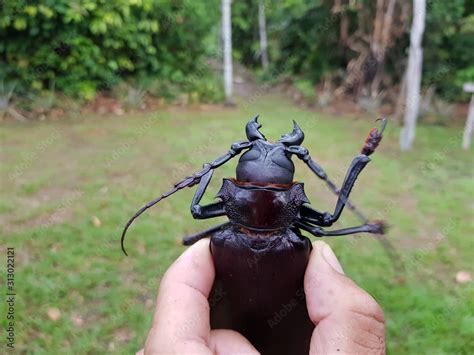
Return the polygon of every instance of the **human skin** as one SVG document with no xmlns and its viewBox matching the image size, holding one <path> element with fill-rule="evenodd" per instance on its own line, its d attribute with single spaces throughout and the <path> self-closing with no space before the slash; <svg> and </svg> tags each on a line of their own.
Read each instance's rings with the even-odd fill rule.
<svg viewBox="0 0 474 355">
<path fill-rule="evenodd" d="M 215 271 L 208 239 L 204 239 L 187 249 L 169 268 L 161 281 L 153 323 L 144 348 L 137 354 L 219 354 L 258 354 L 257 350 L 240 334 L 231 330 L 210 330 L 210 311 L 208 299 L 215 277 Z M 304 280 L 304 286 L 309 316 L 316 326 L 311 339 L 310 354 L 385 354 L 384 317 L 382 310 L 374 299 L 345 275 L 343 269 L 329 245 L 321 241 L 315 241 L 313 245 Z"/>
</svg>

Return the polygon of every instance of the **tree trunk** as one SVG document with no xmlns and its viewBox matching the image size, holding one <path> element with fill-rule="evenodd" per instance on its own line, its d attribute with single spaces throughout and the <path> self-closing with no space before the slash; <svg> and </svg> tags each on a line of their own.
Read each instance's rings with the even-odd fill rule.
<svg viewBox="0 0 474 355">
<path fill-rule="evenodd" d="M 471 99 L 469 108 L 468 115 L 465 127 L 463 134 L 463 141 L 462 146 L 464 150 L 468 150 L 469 149 L 474 128 L 474 96 L 472 96 Z"/>
<path fill-rule="evenodd" d="M 392 31 L 392 26 L 396 2 L 395 0 L 389 0 L 384 12 L 384 1 L 377 1 L 377 8 L 372 46 L 371 47 L 373 55 L 376 61 L 376 73 L 371 85 L 371 96 L 374 98 L 378 96 L 380 91 L 380 87 L 383 79 L 386 53 L 393 44 L 392 36 L 396 36 Z"/>
<path fill-rule="evenodd" d="M 258 7 L 258 21 L 259 27 L 260 49 L 260 55 L 263 69 L 266 70 L 268 67 L 269 63 L 267 47 L 267 40 L 266 25 L 265 8 L 265 4 L 263 0 L 260 0 Z"/>
<path fill-rule="evenodd" d="M 233 75 L 232 52 L 232 43 L 231 20 L 231 0 L 222 0 L 222 27 L 223 47 L 224 67 L 223 65 L 224 79 L 225 104 L 229 105 L 233 105 Z"/>
<path fill-rule="evenodd" d="M 404 121 L 404 126 L 401 132 L 400 139 L 400 146 L 401 150 L 411 150 L 415 136 L 416 124 L 419 112 L 422 64 L 422 41 L 425 23 L 426 0 L 413 0 L 413 17 L 410 38 L 410 45 L 407 69 L 407 79 Z"/>
<path fill-rule="evenodd" d="M 409 0 L 375 0 L 370 4 L 360 6 L 357 12 L 357 22 L 355 31 L 349 23 L 348 10 L 340 10 L 341 17 L 340 22 L 340 44 L 348 48 L 347 57 L 346 75 L 342 84 L 337 90 L 338 94 L 345 93 L 350 93 L 357 98 L 361 95 L 369 95 L 374 103 L 382 98 L 381 94 L 386 76 L 385 71 L 385 64 L 387 53 L 392 47 L 396 45 L 396 41 L 406 32 L 405 25 L 406 20 L 404 12 Z M 341 0 L 335 0 L 332 9 L 334 15 L 343 7 Z M 351 1 L 345 6 L 350 6 Z M 351 35 L 347 36 L 348 31 Z"/>
<path fill-rule="evenodd" d="M 403 75 L 402 81 L 400 85 L 400 90 L 399 94 L 397 98 L 396 106 L 394 115 L 394 119 L 400 124 L 402 120 L 402 116 L 404 111 L 403 105 L 406 100 L 406 93 L 407 77 L 406 68 L 405 71 Z"/>
</svg>

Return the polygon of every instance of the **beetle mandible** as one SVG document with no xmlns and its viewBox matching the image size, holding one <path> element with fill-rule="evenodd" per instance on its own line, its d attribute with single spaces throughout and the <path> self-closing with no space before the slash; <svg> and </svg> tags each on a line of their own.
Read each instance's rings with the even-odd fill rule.
<svg viewBox="0 0 474 355">
<path fill-rule="evenodd" d="M 247 140 L 233 143 L 228 152 L 211 162 L 203 165 L 203 169 L 187 177 L 174 185 L 172 189 L 141 208 L 127 223 L 122 234 L 121 243 L 123 252 L 127 255 L 123 245 L 126 232 L 135 219 L 147 209 L 181 189 L 199 184 L 191 203 L 191 212 L 194 219 L 206 219 L 227 215 L 228 221 L 217 226 L 184 238 L 182 243 L 188 246 L 205 237 L 210 237 L 210 246 L 216 270 L 216 277 L 210 298 L 211 312 L 211 328 L 216 329 L 222 328 L 236 330 L 242 334 L 263 354 L 308 354 L 311 335 L 314 327 L 308 316 L 303 288 L 303 279 L 311 248 L 311 241 L 300 232 L 305 231 L 317 237 L 330 237 L 364 232 L 369 233 L 384 234 L 384 222 L 378 221 L 354 227 L 328 231 L 322 227 L 329 227 L 339 219 L 345 206 L 349 204 L 348 198 L 358 176 L 370 160 L 369 156 L 373 153 L 381 140 L 387 122 L 384 118 L 379 129 L 373 127 L 364 143 L 360 153 L 354 158 L 347 171 L 342 187 L 338 189 L 325 172 L 310 156 L 308 150 L 301 145 L 304 139 L 304 132 L 293 120 L 293 132 L 283 135 L 276 143 L 270 143 L 260 131 L 257 115 L 248 122 L 245 129 Z M 303 184 L 293 180 L 295 170 L 292 155 L 301 159 L 317 177 L 325 181 L 338 196 L 334 212 L 321 212 L 312 208 L 305 194 Z M 218 194 L 219 201 L 201 206 L 200 202 L 210 182 L 214 170 L 241 153 L 236 170 L 236 178 L 225 178 Z"/>
</svg>

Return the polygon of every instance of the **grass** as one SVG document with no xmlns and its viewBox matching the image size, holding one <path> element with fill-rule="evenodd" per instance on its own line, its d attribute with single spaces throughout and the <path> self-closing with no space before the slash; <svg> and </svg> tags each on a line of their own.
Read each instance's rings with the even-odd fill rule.
<svg viewBox="0 0 474 355">
<path fill-rule="evenodd" d="M 194 221 L 188 212 L 193 189 L 182 191 L 141 217 L 129 231 L 127 243 L 130 258 L 120 253 L 119 236 L 124 223 L 142 205 L 168 189 L 175 182 L 226 151 L 231 143 L 244 138 L 244 125 L 253 114 L 260 113 L 264 133 L 271 139 L 291 130 L 291 119 L 296 119 L 306 133 L 305 145 L 335 181 L 341 182 L 348 164 L 359 149 L 373 122 L 357 116 L 332 117 L 298 108 L 278 97 L 261 97 L 253 102 L 244 102 L 236 109 L 209 108 L 197 110 L 172 108 L 151 114 L 119 117 L 85 117 L 76 121 L 22 124 L 4 123 L 1 130 L 2 147 L 0 216 L 1 226 L 1 254 L 6 256 L 6 247 L 14 247 L 16 254 L 16 348 L 25 353 L 132 353 L 142 346 L 149 328 L 160 277 L 169 265 L 184 249 L 180 244 L 181 237 L 217 223 L 213 221 Z M 472 215 L 474 206 L 473 153 L 460 150 L 461 127 L 418 127 L 416 149 L 403 155 L 398 150 L 398 127 L 391 125 L 371 163 L 358 180 L 352 199 L 371 217 L 388 221 L 391 226 L 388 236 L 396 251 L 390 258 L 382 244 L 370 236 L 346 237 L 329 241 L 348 274 L 379 301 L 386 313 L 388 347 L 391 354 L 468 354 L 474 352 L 473 283 L 457 284 L 455 273 L 463 269 L 472 272 L 474 225 Z M 336 199 L 301 163 L 296 162 L 298 180 L 304 181 L 312 204 L 318 209 L 331 210 Z M 218 170 L 208 192 L 207 202 L 218 190 L 222 177 L 233 176 L 236 160 Z M 347 210 L 337 227 L 353 226 L 358 220 Z M 60 317 L 54 321 L 47 314 L 53 308 L 59 309 Z M 0 277 L 4 286 L 5 274 L 2 270 Z"/>
</svg>

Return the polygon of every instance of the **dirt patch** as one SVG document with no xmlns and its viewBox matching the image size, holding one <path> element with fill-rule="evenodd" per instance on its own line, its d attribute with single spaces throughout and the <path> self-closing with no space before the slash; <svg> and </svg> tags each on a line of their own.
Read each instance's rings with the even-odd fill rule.
<svg viewBox="0 0 474 355">
<path fill-rule="evenodd" d="M 123 115 L 125 112 L 121 102 L 115 98 L 109 97 L 103 94 L 98 94 L 94 101 L 88 104 L 84 109 L 87 112 L 92 112 L 96 113 L 100 115 L 108 114 Z"/>
<path fill-rule="evenodd" d="M 61 201 L 66 200 L 78 194 L 78 190 L 57 186 L 53 186 L 40 189 L 37 193 L 32 196 L 25 197 L 21 197 L 20 200 L 22 205 L 26 205 L 32 208 L 37 208 L 46 203 L 54 201 Z"/>
<path fill-rule="evenodd" d="M 132 182 L 133 182 L 133 177 L 132 175 L 128 173 L 118 172 L 114 172 L 110 174 L 108 174 L 108 178 L 109 182 L 114 183 L 112 184 L 126 185 Z"/>
<path fill-rule="evenodd" d="M 39 227 L 46 228 L 55 225 L 61 224 L 68 220 L 72 218 L 73 212 L 69 209 L 61 208 L 51 213 L 47 213 L 37 217 L 29 220 L 22 224 L 22 228 L 30 229 Z"/>
<path fill-rule="evenodd" d="M 114 340 L 109 343 L 108 345 L 108 349 L 109 351 L 113 351 L 118 350 L 118 349 L 123 347 L 123 344 L 125 344 L 131 341 L 135 336 L 135 332 L 129 328 L 124 327 L 117 329 L 114 333 Z"/>
<path fill-rule="evenodd" d="M 63 223 L 73 217 L 73 206 L 82 196 L 82 191 L 55 186 L 42 189 L 33 196 L 19 198 L 17 204 L 30 210 L 40 209 L 46 205 L 54 203 L 57 207 L 50 212 L 40 214 L 36 217 L 26 220 L 18 220 L 15 212 L 4 214 L 0 216 L 0 221 L 3 227 L 6 232 L 14 232 L 22 230 L 40 227 L 42 226 L 46 228 Z"/>
</svg>

